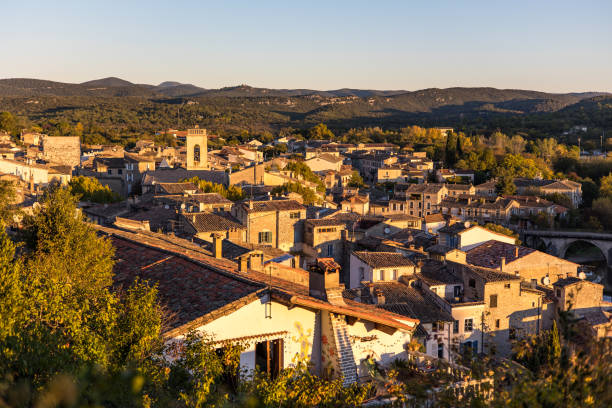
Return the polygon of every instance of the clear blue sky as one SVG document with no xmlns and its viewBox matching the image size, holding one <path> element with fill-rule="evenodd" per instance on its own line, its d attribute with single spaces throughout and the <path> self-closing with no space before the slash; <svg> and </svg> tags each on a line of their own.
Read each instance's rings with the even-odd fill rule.
<svg viewBox="0 0 612 408">
<path fill-rule="evenodd" d="M 109 76 L 117 76 L 133 82 L 157 84 L 162 81 L 173 80 L 210 88 L 246 83 L 257 87 L 323 89 L 352 88 L 413 90 L 431 87 L 486 86 L 554 91 L 612 91 L 612 0 L 450 1 L 423 0 L 383 1 L 264 1 L 113 0 L 45 1 L 30 0 L 10 1 L 2 1 L 0 24 L 0 78 L 23 77 L 78 82 Z"/>
</svg>

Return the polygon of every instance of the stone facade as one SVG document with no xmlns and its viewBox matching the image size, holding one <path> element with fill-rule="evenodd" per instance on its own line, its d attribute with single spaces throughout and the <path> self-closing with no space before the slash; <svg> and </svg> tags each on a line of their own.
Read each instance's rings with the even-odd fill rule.
<svg viewBox="0 0 612 408">
<path fill-rule="evenodd" d="M 77 136 L 50 136 L 44 135 L 42 138 L 42 146 L 44 159 L 51 162 L 72 167 L 78 166 L 80 163 L 81 152 L 80 145 L 80 138 Z"/>
</svg>

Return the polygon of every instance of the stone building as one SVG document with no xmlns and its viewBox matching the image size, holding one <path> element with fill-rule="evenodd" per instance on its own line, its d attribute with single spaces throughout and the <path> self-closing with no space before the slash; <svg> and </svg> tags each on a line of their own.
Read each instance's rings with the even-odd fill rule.
<svg viewBox="0 0 612 408">
<path fill-rule="evenodd" d="M 246 227 L 241 224 L 229 214 L 220 212 L 215 213 L 206 211 L 207 212 L 185 213 L 181 213 L 179 217 L 179 221 L 182 226 L 183 232 L 187 234 L 198 238 L 202 240 L 212 242 L 215 234 L 227 239 L 240 242 L 245 240 L 246 234 Z"/>
<path fill-rule="evenodd" d="M 408 258 L 397 252 L 380 252 L 354 251 L 350 257 L 350 272 L 349 283 L 351 289 L 359 287 L 363 281 L 373 282 L 397 281 L 401 276 L 414 274 L 416 271 L 416 265 Z"/>
<path fill-rule="evenodd" d="M 186 144 L 187 155 L 186 170 L 204 170 L 208 169 L 207 146 L 207 134 L 206 129 L 201 129 L 197 127 L 192 129 L 187 129 Z"/>
<path fill-rule="evenodd" d="M 242 225 L 246 226 L 247 230 L 246 242 L 256 244 L 270 245 L 287 251 L 291 250 L 298 243 L 302 242 L 303 232 L 303 221 L 306 217 L 306 208 L 298 202 L 294 200 L 278 200 L 256 201 L 248 200 L 235 205 L 232 210 L 232 215 L 239 220 Z"/>
<path fill-rule="evenodd" d="M 52 136 L 42 135 L 42 146 L 43 156 L 45 160 L 50 162 L 68 166 L 73 168 L 79 165 L 81 156 L 80 139 L 78 136 Z"/>
<path fill-rule="evenodd" d="M 344 379 L 345 384 L 351 384 L 368 375 L 364 360 L 369 357 L 386 366 L 396 359 L 406 357 L 405 347 L 411 340 L 419 321 L 414 318 L 393 313 L 343 297 L 342 288 L 338 281 L 338 268 L 329 267 L 330 262 L 321 260 L 311 272 L 286 267 L 284 277 L 272 276 L 241 260 L 237 263 L 220 257 L 207 255 L 201 248 L 189 242 L 148 233 L 135 234 L 107 228 L 100 231 L 108 236 L 116 250 L 117 263 L 114 268 L 115 287 L 125 287 L 139 278 L 146 278 L 151 283 L 157 285 L 160 301 L 167 305 L 172 319 L 164 326 L 163 339 L 169 345 L 181 343 L 190 329 L 212 335 L 221 352 L 223 344 L 241 344 L 247 346 L 240 353 L 240 367 L 248 376 L 257 368 L 273 377 L 297 360 L 307 362 L 315 374 Z M 252 252 L 246 255 L 256 257 Z"/>
<path fill-rule="evenodd" d="M 471 249 L 466 252 L 466 262 L 471 265 L 514 275 L 525 281 L 547 286 L 561 279 L 572 277 L 577 277 L 579 265 L 575 263 L 526 247 L 495 240 L 490 240 Z"/>
</svg>

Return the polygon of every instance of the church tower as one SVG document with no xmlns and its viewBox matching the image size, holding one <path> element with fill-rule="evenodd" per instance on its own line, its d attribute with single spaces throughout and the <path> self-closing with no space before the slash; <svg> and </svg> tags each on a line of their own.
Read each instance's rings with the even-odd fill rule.
<svg viewBox="0 0 612 408">
<path fill-rule="evenodd" d="M 208 168 L 207 155 L 207 136 L 206 129 L 200 129 L 196 124 L 195 128 L 187 130 L 186 142 L 187 158 L 187 170 L 204 170 Z"/>
</svg>

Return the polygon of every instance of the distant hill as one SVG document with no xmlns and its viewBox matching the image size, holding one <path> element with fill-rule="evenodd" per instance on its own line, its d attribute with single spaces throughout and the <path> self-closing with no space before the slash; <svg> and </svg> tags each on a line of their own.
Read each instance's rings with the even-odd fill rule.
<svg viewBox="0 0 612 408">
<path fill-rule="evenodd" d="M 525 90 L 485 88 L 452 88 L 442 89 L 432 88 L 415 91 L 393 90 L 365 90 L 344 88 L 335 90 L 281 89 L 258 88 L 244 85 L 214 89 L 205 89 L 194 85 L 171 81 L 163 82 L 158 85 L 135 84 L 116 77 L 109 77 L 76 84 L 33 79 L 0 79 L 0 97 L 69 96 L 90 96 L 113 97 L 134 96 L 147 98 L 214 97 L 245 98 L 289 98 L 293 97 L 328 98 L 348 98 L 344 103 L 349 103 L 351 98 L 368 99 L 367 103 L 372 107 L 400 110 L 406 112 L 428 112 L 445 107 L 447 111 L 481 109 L 502 112 L 533 112 L 556 111 L 584 99 L 595 97 L 606 93 L 596 92 L 557 94 Z M 318 105 L 334 104 L 340 101 L 331 100 Z"/>
<path fill-rule="evenodd" d="M 115 87 L 130 86 L 135 84 L 128 81 L 115 77 L 102 78 L 104 79 L 93 80 L 81 83 L 81 85 L 88 87 Z"/>
<path fill-rule="evenodd" d="M 97 143 L 128 138 L 166 128 L 179 128 L 195 123 L 219 133 L 277 131 L 283 128 L 307 129 L 318 123 L 325 123 L 337 133 L 353 128 L 380 126 L 385 129 L 397 129 L 414 124 L 424 126 L 451 126 L 464 129 L 489 131 L 501 128 L 509 134 L 518 132 L 537 137 L 557 137 L 575 125 L 589 126 L 589 137 L 599 137 L 602 129 L 608 129 L 612 120 L 611 94 L 592 92 L 558 94 L 527 90 L 476 87 L 432 88 L 414 91 L 342 89 L 328 90 L 255 88 L 247 85 L 208 89 L 175 81 L 166 81 L 157 85 L 135 84 L 119 78 L 110 77 L 77 84 L 22 78 L 0 80 L 0 111 L 8 111 L 41 125 L 64 120 L 70 123 L 85 122 L 87 133 L 104 135 L 90 139 Z"/>
</svg>

